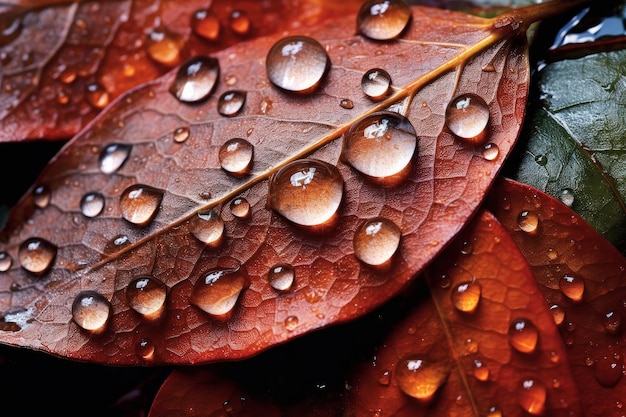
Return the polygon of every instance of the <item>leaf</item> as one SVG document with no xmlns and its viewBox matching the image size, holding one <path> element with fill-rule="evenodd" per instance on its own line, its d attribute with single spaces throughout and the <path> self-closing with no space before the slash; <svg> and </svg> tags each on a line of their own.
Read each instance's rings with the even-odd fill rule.
<svg viewBox="0 0 626 417">
<path fill-rule="evenodd" d="M 24 198 L 13 209 L 2 238 L 6 272 L 2 273 L 0 309 L 4 318 L 1 343 L 30 348 L 73 359 L 111 364 L 187 364 L 244 358 L 308 332 L 359 317 L 391 299 L 438 254 L 473 215 L 515 141 L 521 125 L 528 87 L 525 29 L 530 22 L 566 10 L 577 2 L 528 7 L 490 20 L 421 6 L 413 8 L 412 23 L 400 40 L 374 41 L 354 33 L 355 15 L 296 33 L 310 38 L 288 38 L 287 53 L 320 41 L 332 64 L 317 88 L 302 87 L 300 92 L 283 91 L 268 82 L 265 65 L 269 49 L 286 35 L 258 39 L 192 62 L 118 99 L 53 159 Z M 446 107 L 454 97 L 476 93 L 484 99 L 491 115 L 485 132 L 487 144 L 455 138 L 444 123 Z M 391 148 L 364 149 L 375 162 L 361 165 L 362 154 L 342 156 L 342 136 L 352 136 L 351 126 L 369 119 L 367 129 L 379 132 L 398 123 Z M 176 82 L 179 72 L 206 67 L 205 77 L 217 76 L 216 61 L 220 65 L 218 86 L 201 83 L 210 97 L 197 103 L 179 102 L 171 90 L 187 101 L 198 101 Z M 366 97 L 359 86 L 366 70 L 382 66 L 394 80 L 391 94 L 379 102 Z M 246 94 L 242 112 L 229 118 L 217 113 L 219 97 L 234 90 Z M 219 151 L 229 156 L 234 148 L 254 157 L 251 169 L 220 168 Z M 384 235 L 385 252 L 355 247 L 354 241 Z M 238 219 L 228 207 L 242 197 L 252 209 L 250 218 Z M 295 273 L 294 285 L 269 285 L 269 272 Z M 396 137 L 409 149 L 385 165 L 375 159 L 394 150 Z M 225 222 L 225 238 L 213 239 L 222 228 L 221 219 Z M 461 104 L 472 103 L 473 96 L 460 96 Z M 396 167 L 394 172 L 369 170 Z M 399 112 L 376 113 L 391 107 Z"/>
<path fill-rule="evenodd" d="M 611 243 L 601 236 L 578 215 L 557 200 L 534 188 L 502 177 L 496 183 L 487 204 L 517 244 L 532 269 L 544 297 L 558 327 L 567 349 L 566 357 L 576 382 L 580 388 L 579 393 L 585 415 L 618 416 L 622 415 L 623 400 L 626 396 L 626 379 L 622 377 L 624 372 L 625 338 L 623 319 L 626 315 L 626 259 Z"/>
<path fill-rule="evenodd" d="M 624 125 L 625 90 L 621 80 L 626 62 L 626 51 L 618 51 L 589 55 L 582 58 L 559 61 L 546 66 L 539 74 L 539 92 L 541 101 L 530 117 L 529 124 L 522 137 L 523 155 L 514 167 L 510 168 L 512 178 L 530 185 L 570 204 L 574 210 L 615 245 L 624 250 L 626 241 L 623 231 L 626 226 L 626 176 L 624 172 L 624 156 L 626 147 Z"/>
<path fill-rule="evenodd" d="M 168 0 L 156 2 L 138 0 L 94 1 L 76 1 L 72 2 L 44 0 L 40 1 L 15 1 L 0 8 L 0 50 L 2 91 L 0 95 L 0 142 L 36 139 L 65 140 L 77 133 L 107 105 L 128 90 L 162 75 L 192 56 L 209 54 L 244 40 L 293 28 L 293 23 L 305 26 L 319 22 L 335 13 L 353 13 L 360 4 L 353 1 L 320 5 L 293 0 L 288 2 L 240 0 L 236 3 L 192 0 L 183 2 Z M 204 20 L 220 26 L 215 35 L 209 30 L 203 35 L 193 29 L 194 14 L 199 10 L 206 11 Z M 233 13 L 239 17 L 233 20 Z"/>
</svg>

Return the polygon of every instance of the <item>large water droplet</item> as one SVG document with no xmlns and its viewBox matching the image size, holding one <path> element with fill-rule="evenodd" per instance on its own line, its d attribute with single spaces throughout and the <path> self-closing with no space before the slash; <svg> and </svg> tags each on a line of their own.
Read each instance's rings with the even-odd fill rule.
<svg viewBox="0 0 626 417">
<path fill-rule="evenodd" d="M 371 39 L 378 40 L 388 40 L 396 38 L 405 30 L 411 18 L 411 10 L 403 0 L 369 0 L 362 5 L 357 16 L 357 28 L 359 33 Z"/>
<path fill-rule="evenodd" d="M 623 366 L 623 361 L 620 356 L 617 358 L 612 355 L 605 356 L 598 359 L 595 364 L 595 377 L 599 384 L 605 387 L 614 387 L 621 380 L 624 371 Z"/>
<path fill-rule="evenodd" d="M 239 267 L 230 269 L 218 269 L 209 271 L 195 283 L 191 297 L 191 303 L 214 317 L 221 319 L 227 319 L 232 312 L 242 291 L 249 286 L 248 279 L 246 275 L 242 269 Z"/>
<path fill-rule="evenodd" d="M 576 276 L 564 275 L 559 281 L 559 287 L 564 295 L 570 299 L 575 302 L 581 301 L 584 293 L 585 285 L 584 280 L 581 278 Z"/>
<path fill-rule="evenodd" d="M 509 341 L 512 347 L 516 350 L 523 353 L 533 353 L 536 349 L 539 342 L 539 333 L 536 327 L 530 320 L 523 318 L 518 318 L 512 322 L 509 328 Z"/>
<path fill-rule="evenodd" d="M 292 266 L 287 264 L 278 264 L 271 268 L 268 274 L 268 280 L 271 287 L 279 292 L 283 292 L 290 291 L 293 285 L 295 278 L 295 272 Z"/>
<path fill-rule="evenodd" d="M 109 174 L 113 173 L 120 169 L 129 157 L 132 147 L 131 145 L 113 143 L 105 147 L 102 151 L 99 158 L 99 166 L 102 173 Z"/>
<path fill-rule="evenodd" d="M 194 12 L 191 19 L 191 27 L 193 32 L 207 40 L 214 41 L 218 39 L 220 34 L 220 22 L 217 16 L 206 9 L 199 9 Z"/>
<path fill-rule="evenodd" d="M 527 378 L 522 380 L 518 391 L 517 400 L 523 410 L 532 415 L 542 415 L 544 414 L 547 395 L 547 390 L 544 384 L 533 378 Z"/>
<path fill-rule="evenodd" d="M 359 172 L 374 178 L 384 178 L 398 174 L 407 168 L 414 157 L 417 146 L 417 138 L 415 130 L 409 121 L 405 117 L 394 112 L 379 112 L 370 115 L 353 125 L 345 135 L 342 153 L 342 158 Z"/>
<path fill-rule="evenodd" d="M 230 117 L 238 114 L 242 110 L 245 103 L 246 97 L 246 91 L 232 90 L 223 93 L 218 100 L 217 108 L 219 113 L 224 116 Z"/>
<path fill-rule="evenodd" d="M 355 257 L 362 262 L 372 266 L 382 266 L 389 263 L 399 246 L 401 238 L 401 231 L 399 227 L 389 219 L 378 217 L 366 221 L 356 230 L 353 242 Z"/>
<path fill-rule="evenodd" d="M 178 35 L 172 33 L 162 27 L 155 27 L 148 35 L 147 50 L 149 57 L 158 63 L 168 67 L 172 67 L 179 64 L 181 57 L 181 49 L 184 42 L 183 38 Z"/>
<path fill-rule="evenodd" d="M 490 375 L 490 372 L 488 368 L 479 360 L 474 360 L 474 365 L 473 374 L 476 379 L 482 382 L 484 382 L 488 380 Z"/>
<path fill-rule="evenodd" d="M 80 203 L 80 207 L 81 211 L 84 216 L 92 218 L 97 216 L 103 211 L 105 204 L 105 198 L 101 193 L 97 192 L 91 192 L 84 195 L 81 199 Z"/>
<path fill-rule="evenodd" d="M 51 192 L 49 188 L 45 185 L 41 185 L 36 187 L 33 191 L 33 201 L 36 206 L 42 209 L 46 208 L 49 204 L 51 200 Z"/>
<path fill-rule="evenodd" d="M 222 169 L 235 176 L 242 176 L 247 174 L 251 170 L 254 153 L 254 148 L 252 144 L 245 139 L 241 138 L 228 139 L 220 148 L 219 153 L 219 159 Z"/>
<path fill-rule="evenodd" d="M 156 214 L 160 206 L 163 196 L 163 192 L 155 188 L 146 185 L 136 184 L 128 187 L 122 194 L 120 198 L 120 208 L 123 218 L 132 223 L 141 226 L 145 226 L 149 224 Z"/>
<path fill-rule="evenodd" d="M 392 82 L 391 77 L 385 70 L 377 68 L 367 71 L 363 76 L 361 82 L 361 86 L 364 93 L 370 98 L 376 101 L 382 100 L 388 93 Z"/>
<path fill-rule="evenodd" d="M 57 247 L 45 239 L 39 238 L 30 238 L 23 242 L 20 246 L 18 253 L 18 259 L 23 269 L 35 274 L 44 274 L 52 265 L 57 253 Z"/>
<path fill-rule="evenodd" d="M 193 235 L 200 241 L 204 243 L 208 246 L 215 247 L 219 245 L 222 241 L 224 233 L 224 223 L 221 217 L 217 211 L 214 209 L 207 212 L 201 212 L 196 214 L 190 221 L 190 228 Z"/>
<path fill-rule="evenodd" d="M 314 39 L 303 36 L 292 36 L 281 39 L 272 46 L 266 57 L 266 69 L 269 80 L 276 86 L 289 91 L 306 93 L 314 90 L 319 84 L 325 75 L 330 64 L 329 58 L 324 47 Z"/>
<path fill-rule="evenodd" d="M 270 207 L 294 223 L 305 226 L 315 226 L 322 225 L 328 222 L 335 216 L 343 198 L 343 179 L 335 166 L 315 159 L 303 159 L 291 162 L 280 169 L 270 180 L 268 202 Z"/>
<path fill-rule="evenodd" d="M 0 252 L 0 272 L 5 272 L 11 268 L 12 264 L 13 261 L 11 256 L 6 252 Z"/>
<path fill-rule="evenodd" d="M 539 218 L 537 214 L 531 211 L 522 211 L 518 217 L 518 225 L 521 230 L 529 234 L 536 234 L 539 224 Z"/>
<path fill-rule="evenodd" d="M 189 137 L 190 133 L 190 131 L 189 127 L 184 126 L 186 127 L 181 127 L 177 128 L 174 132 L 174 141 L 177 143 L 182 143 L 186 141 Z"/>
<path fill-rule="evenodd" d="M 251 24 L 250 18 L 248 16 L 244 11 L 238 10 L 233 10 L 229 17 L 229 26 L 232 31 L 237 34 L 242 36 L 246 35 L 250 32 Z"/>
<path fill-rule="evenodd" d="M 187 103 L 196 103 L 206 99 L 212 92 L 216 84 L 219 77 L 219 63 L 216 58 L 205 56 L 198 56 L 190 59 L 180 67 L 170 88 L 171 93 L 181 101 Z"/>
<path fill-rule="evenodd" d="M 86 330 L 94 332 L 98 332 L 104 329 L 109 319 L 111 312 L 111 307 L 109 302 L 100 294 L 94 291 L 83 291 L 77 295 L 72 304 L 72 317 L 78 326 Z"/>
<path fill-rule="evenodd" d="M 481 137 L 486 128 L 490 118 L 490 114 L 488 105 L 482 97 L 472 94 L 463 94 L 453 99 L 449 104 L 446 110 L 445 120 L 447 126 L 455 136 L 465 139 L 476 139 Z"/>
<path fill-rule="evenodd" d="M 499 147 L 494 143 L 488 143 L 482 147 L 482 155 L 485 160 L 492 161 L 496 159 L 499 155 Z"/>
<path fill-rule="evenodd" d="M 110 100 L 110 96 L 108 92 L 105 87 L 97 83 L 87 85 L 87 100 L 94 108 L 99 109 L 103 109 L 109 104 Z"/>
<path fill-rule="evenodd" d="M 430 402 L 434 397 L 437 392 L 447 379 L 449 372 L 449 364 L 442 362 L 430 362 L 429 360 L 415 356 L 410 356 L 399 361 L 396 369 L 395 378 L 401 390 L 406 394 L 424 403 Z"/>
<path fill-rule="evenodd" d="M 473 281 L 465 282 L 459 284 L 454 287 L 451 293 L 451 300 L 456 309 L 462 312 L 469 313 L 475 312 L 480 300 L 482 289 L 479 283 Z"/>
<path fill-rule="evenodd" d="M 126 289 L 126 294 L 127 300 L 131 308 L 140 314 L 147 317 L 154 318 L 160 314 L 163 310 L 166 298 L 167 290 L 166 286 L 160 281 L 150 276 L 141 276 L 132 280 Z"/>
<path fill-rule="evenodd" d="M 250 209 L 251 211 L 250 203 L 246 199 L 242 197 L 238 197 L 233 200 L 230 204 L 230 210 L 234 217 L 240 218 L 242 219 L 250 217 Z"/>
</svg>

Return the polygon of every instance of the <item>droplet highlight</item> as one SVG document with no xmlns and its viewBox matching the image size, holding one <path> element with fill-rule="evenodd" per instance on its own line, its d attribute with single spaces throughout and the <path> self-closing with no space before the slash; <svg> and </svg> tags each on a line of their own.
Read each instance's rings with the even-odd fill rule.
<svg viewBox="0 0 626 417">
<path fill-rule="evenodd" d="M 210 247 L 217 247 L 222 241 L 225 228 L 223 220 L 219 214 L 215 209 L 213 209 L 206 212 L 198 212 L 190 221 L 190 228 L 193 235 L 201 242 Z"/>
<path fill-rule="evenodd" d="M 268 273 L 268 281 L 271 287 L 275 290 L 279 292 L 287 292 L 291 290 L 295 280 L 295 272 L 294 268 L 290 265 L 286 264 L 279 264 L 272 267 Z"/>
<path fill-rule="evenodd" d="M 529 354 L 535 352 L 539 342 L 539 333 L 536 327 L 530 320 L 523 318 L 518 318 L 512 322 L 509 328 L 509 342 L 512 347 L 519 352 Z"/>
<path fill-rule="evenodd" d="M 524 411 L 532 415 L 544 415 L 545 407 L 547 396 L 547 389 L 541 382 L 533 378 L 522 379 L 517 392 L 517 401 Z"/>
<path fill-rule="evenodd" d="M 97 192 L 91 192 L 86 194 L 81 198 L 80 205 L 80 209 L 82 214 L 87 217 L 91 218 L 96 217 L 101 214 L 105 206 L 105 198 L 101 193 Z"/>
<path fill-rule="evenodd" d="M 219 113 L 223 116 L 230 117 L 237 115 L 243 108 L 246 98 L 246 92 L 237 90 L 229 91 L 222 94 L 218 100 L 217 108 Z"/>
<path fill-rule="evenodd" d="M 107 299 L 102 295 L 94 291 L 83 291 L 77 295 L 72 304 L 72 318 L 77 325 L 86 330 L 92 332 L 100 332 L 105 328 L 111 313 L 111 306 Z"/>
<path fill-rule="evenodd" d="M 474 94 L 463 94 L 453 99 L 447 107 L 445 117 L 445 123 L 449 130 L 456 136 L 463 139 L 477 139 L 481 138 L 488 124 L 490 117 L 489 107 L 483 98 Z"/>
<path fill-rule="evenodd" d="M 241 138 L 234 138 L 226 141 L 220 148 L 218 157 L 223 170 L 234 176 L 239 177 L 248 174 L 252 166 L 254 151 L 254 147 L 248 140 Z"/>
<path fill-rule="evenodd" d="M 392 82 L 391 77 L 387 71 L 379 68 L 375 68 L 367 71 L 363 76 L 361 82 L 361 86 L 364 93 L 366 95 L 371 99 L 375 101 L 381 101 L 388 93 Z"/>
<path fill-rule="evenodd" d="M 401 0 L 371 0 L 365 2 L 358 11 L 357 20 L 357 26 L 358 32 L 369 39 L 378 40 L 388 40 L 396 38 L 401 35 L 408 25 L 411 19 L 411 11 L 407 4 Z"/>
<path fill-rule="evenodd" d="M 582 300 L 584 294 L 585 284 L 583 279 L 577 276 L 565 275 L 559 280 L 559 287 L 562 293 L 571 300 L 575 302 L 578 302 Z"/>
<path fill-rule="evenodd" d="M 217 269 L 209 271 L 198 280 L 194 286 L 191 297 L 191 303 L 215 318 L 222 319 L 228 319 L 236 305 L 238 299 L 242 291 L 249 286 L 247 276 L 240 267 L 230 269 Z"/>
<path fill-rule="evenodd" d="M 361 225 L 355 233 L 353 242 L 355 257 L 362 262 L 368 265 L 376 267 L 380 267 L 389 263 L 399 247 L 402 233 L 400 229 L 395 223 L 388 219 L 379 217 L 368 220 Z"/>
<path fill-rule="evenodd" d="M 52 265 L 56 257 L 57 251 L 57 247 L 50 242 L 42 238 L 30 238 L 22 243 L 18 251 L 18 260 L 23 269 L 34 274 L 40 275 L 48 271 Z"/>
<path fill-rule="evenodd" d="M 411 356 L 400 360 L 396 369 L 395 377 L 399 387 L 406 394 L 424 403 L 430 402 L 435 396 L 438 391 L 443 385 L 447 379 L 449 372 L 449 368 L 448 364 L 441 362 L 432 362 L 424 358 Z"/>
<path fill-rule="evenodd" d="M 187 103 L 196 103 L 207 99 L 213 91 L 219 77 L 220 70 L 218 59 L 207 56 L 198 56 L 190 59 L 180 67 L 170 88 L 170 91 L 179 101 Z"/>
<path fill-rule="evenodd" d="M 106 146 L 100 154 L 99 161 L 99 167 L 101 171 L 106 174 L 112 174 L 119 170 L 127 160 L 130 154 L 132 147 L 131 145 L 114 143 Z"/>
<path fill-rule="evenodd" d="M 482 291 L 480 284 L 475 281 L 470 281 L 468 282 L 463 282 L 456 285 L 451 292 L 451 300 L 455 308 L 459 311 L 466 313 L 474 313 L 478 307 Z"/>
<path fill-rule="evenodd" d="M 163 197 L 163 192 L 155 188 L 146 185 L 136 184 L 128 187 L 122 194 L 120 198 L 120 208 L 123 218 L 128 221 L 139 226 L 146 226 L 151 222 L 158 211 Z"/>
</svg>

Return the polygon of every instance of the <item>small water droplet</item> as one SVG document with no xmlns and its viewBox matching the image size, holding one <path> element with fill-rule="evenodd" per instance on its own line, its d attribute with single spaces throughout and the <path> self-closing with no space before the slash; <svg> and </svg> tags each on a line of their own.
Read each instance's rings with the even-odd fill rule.
<svg viewBox="0 0 626 417">
<path fill-rule="evenodd" d="M 364 93 L 371 99 L 375 101 L 381 101 L 388 93 L 392 82 L 391 77 L 384 69 L 375 68 L 367 71 L 363 76 L 361 82 L 361 86 Z"/>
<path fill-rule="evenodd" d="M 205 56 L 197 56 L 190 59 L 180 67 L 170 88 L 170 92 L 179 100 L 186 103 L 196 103 L 205 100 L 212 92 L 216 84 L 219 77 L 219 63 L 216 58 Z"/>
<path fill-rule="evenodd" d="M 487 72 L 495 72 L 496 70 L 496 69 L 493 63 L 487 63 L 482 69 L 482 71 Z"/>
<path fill-rule="evenodd" d="M 559 287 L 564 295 L 574 302 L 578 302 L 581 301 L 584 293 L 585 284 L 583 279 L 576 276 L 564 275 L 559 281 Z"/>
<path fill-rule="evenodd" d="M 393 39 L 401 35 L 410 22 L 411 16 L 411 10 L 403 0 L 369 0 L 362 5 L 358 12 L 357 19 L 357 28 L 359 33 L 368 38 L 376 40 L 388 40 Z"/>
<path fill-rule="evenodd" d="M 536 349 L 539 342 L 539 333 L 536 327 L 530 320 L 523 318 L 516 318 L 511 324 L 509 330 L 509 341 L 512 347 L 519 352 L 524 353 L 533 353 Z"/>
<path fill-rule="evenodd" d="M 553 319 L 556 325 L 559 326 L 564 322 L 565 318 L 565 311 L 563 308 L 556 304 L 555 304 L 550 307 L 550 310 L 553 316 Z"/>
<path fill-rule="evenodd" d="M 292 36 L 281 39 L 272 46 L 266 57 L 266 70 L 269 80 L 275 85 L 283 89 L 294 92 L 307 93 L 312 91 L 318 86 L 325 75 L 330 65 L 330 60 L 324 47 L 314 39 L 303 36 Z"/>
<path fill-rule="evenodd" d="M 340 102 L 340 106 L 345 109 L 352 109 L 354 108 L 354 104 L 352 100 L 348 99 L 342 99 Z"/>
<path fill-rule="evenodd" d="M 217 108 L 219 113 L 224 116 L 229 117 L 235 116 L 242 110 L 245 103 L 246 97 L 246 92 L 237 90 L 233 90 L 231 91 L 227 91 L 222 94 L 218 100 Z"/>
<path fill-rule="evenodd" d="M 616 334 L 620 332 L 621 328 L 622 320 L 622 316 L 619 312 L 611 310 L 603 314 L 603 319 L 602 319 L 604 327 L 606 332 L 610 334 Z"/>
<path fill-rule="evenodd" d="M 108 91 L 101 85 L 97 83 L 94 83 L 87 86 L 87 100 L 94 108 L 99 109 L 103 109 L 108 105 L 110 101 L 110 97 Z"/>
<path fill-rule="evenodd" d="M 182 143 L 186 141 L 189 137 L 190 135 L 190 131 L 189 127 L 184 126 L 186 127 L 181 127 L 177 128 L 174 132 L 174 141 L 177 143 Z"/>
<path fill-rule="evenodd" d="M 218 39 L 220 34 L 220 22 L 217 16 L 206 9 L 199 9 L 194 12 L 191 19 L 191 27 L 193 32 L 207 40 L 214 41 Z"/>
<path fill-rule="evenodd" d="M 599 384 L 605 387 L 614 387 L 621 380 L 624 370 L 622 360 L 616 358 L 612 355 L 605 355 L 598 359 L 595 364 L 595 377 Z"/>
<path fill-rule="evenodd" d="M 484 382 L 488 380 L 490 375 L 490 372 L 488 368 L 479 360 L 474 360 L 474 365 L 473 374 L 476 379 L 482 382 Z"/>
<path fill-rule="evenodd" d="M 534 159 L 535 161 L 538 165 L 543 166 L 547 165 L 548 160 L 547 156 L 543 155 L 536 155 Z"/>
<path fill-rule="evenodd" d="M 110 174 L 119 170 L 129 157 L 132 147 L 131 145 L 114 143 L 106 146 L 102 151 L 99 158 L 100 170 L 106 174 Z"/>
<path fill-rule="evenodd" d="M 26 270 L 34 274 L 44 274 L 52 265 L 57 253 L 57 247 L 45 239 L 39 238 L 30 238 L 23 242 L 20 246 L 18 253 L 18 259 L 22 267 Z"/>
<path fill-rule="evenodd" d="M 386 218 L 378 217 L 367 221 L 360 226 L 355 233 L 353 244 L 356 258 L 365 263 L 372 266 L 381 266 L 389 263 L 399 246 L 401 237 L 401 231 L 397 225 Z"/>
<path fill-rule="evenodd" d="M 487 416 L 488 417 L 503 417 L 502 411 L 497 407 L 495 406 L 491 406 L 488 411 Z"/>
<path fill-rule="evenodd" d="M 471 255 L 473 251 L 473 245 L 471 241 L 463 241 L 460 252 L 461 252 L 462 255 Z"/>
<path fill-rule="evenodd" d="M 20 12 L 16 12 L 12 13 L 10 10 L 2 12 L 4 13 L 0 21 L 0 46 L 4 46 L 10 43 L 19 36 L 22 31 L 22 17 Z"/>
<path fill-rule="evenodd" d="M 185 41 L 180 36 L 170 32 L 162 27 L 156 27 L 148 34 L 147 49 L 148 54 L 151 59 L 158 63 L 168 67 L 173 67 L 179 64 L 181 57 L 181 49 Z"/>
<path fill-rule="evenodd" d="M 395 378 L 401 390 L 406 394 L 422 402 L 427 403 L 432 400 L 437 392 L 443 385 L 447 379 L 449 372 L 449 364 L 442 362 L 432 362 L 427 359 L 416 356 L 410 356 L 399 361 L 396 369 Z"/>
<path fill-rule="evenodd" d="M 209 210 L 211 211 L 197 213 L 190 221 L 190 228 L 193 235 L 200 241 L 211 247 L 217 247 L 222 241 L 224 233 L 224 224 L 223 220 L 219 214 L 215 209 Z"/>
<path fill-rule="evenodd" d="M 438 282 L 439 286 L 443 289 L 446 289 L 450 287 L 451 285 L 451 281 L 450 277 L 446 274 L 443 274 L 439 277 Z"/>
<path fill-rule="evenodd" d="M 247 14 L 243 11 L 239 10 L 233 10 L 229 17 L 229 26 L 232 31 L 239 35 L 247 35 L 250 31 L 251 27 L 251 23 L 250 19 Z"/>
<path fill-rule="evenodd" d="M 111 307 L 109 302 L 101 294 L 94 291 L 82 291 L 75 298 L 72 305 L 72 317 L 78 326 L 86 330 L 94 332 L 98 332 L 104 329 L 109 319 L 111 312 Z"/>
<path fill-rule="evenodd" d="M 533 415 L 543 415 L 545 409 L 547 390 L 544 384 L 533 378 L 526 378 L 521 381 L 518 391 L 517 400 L 523 410 Z"/>
<path fill-rule="evenodd" d="M 249 286 L 248 277 L 240 266 L 236 268 L 220 269 L 212 270 L 203 275 L 194 286 L 191 297 L 191 303 L 204 311 L 213 317 L 224 320 L 229 318 L 236 305 L 238 299 L 242 291 Z"/>
<path fill-rule="evenodd" d="M 143 360 L 148 361 L 152 360 L 154 358 L 155 348 L 154 344 L 151 340 L 143 338 L 139 343 L 137 349 L 137 353 Z"/>
<path fill-rule="evenodd" d="M 389 370 L 385 369 L 381 374 L 378 380 L 379 384 L 383 386 L 389 386 L 391 382 L 391 373 Z"/>
<path fill-rule="evenodd" d="M 330 221 L 336 214 L 343 198 L 343 180 L 337 168 L 333 165 L 314 159 L 304 159 L 294 161 L 284 166 L 271 177 L 269 186 L 268 205 L 287 219 L 302 226 L 314 226 L 323 225 Z"/>
<path fill-rule="evenodd" d="M 299 321 L 297 317 L 295 316 L 289 316 L 285 319 L 284 323 L 286 330 L 291 332 L 295 330 L 295 329 L 298 325 Z"/>
<path fill-rule="evenodd" d="M 485 160 L 492 161 L 496 159 L 499 155 L 499 147 L 494 143 L 488 143 L 482 147 L 482 155 Z"/>
<path fill-rule="evenodd" d="M 279 292 L 283 292 L 290 291 L 292 287 L 295 280 L 295 272 L 292 266 L 287 264 L 278 264 L 271 268 L 268 274 L 268 280 L 271 287 Z"/>
<path fill-rule="evenodd" d="M 559 197 L 560 201 L 568 207 L 572 207 L 573 204 L 575 200 L 574 191 L 570 188 L 565 188 L 560 191 Z"/>
<path fill-rule="evenodd" d="M 446 110 L 445 120 L 447 126 L 455 136 L 465 139 L 480 139 L 483 135 L 490 119 L 490 113 L 488 105 L 483 98 L 474 94 L 462 94 L 451 101 Z"/>
<path fill-rule="evenodd" d="M 156 317 L 163 309 L 165 302 L 167 291 L 165 284 L 158 280 L 150 276 L 141 276 L 132 280 L 126 289 L 126 294 L 127 300 L 131 308 L 138 313 L 144 316 L 151 317 Z"/>
<path fill-rule="evenodd" d="M 135 184 L 128 187 L 122 194 L 120 198 L 120 208 L 123 218 L 132 223 L 141 226 L 145 226 L 150 223 L 158 211 L 163 197 L 163 192 L 155 188 L 145 185 L 139 184 Z"/>
<path fill-rule="evenodd" d="M 482 289 L 479 283 L 473 281 L 465 282 L 460 283 L 453 288 L 450 295 L 453 304 L 456 309 L 462 312 L 469 313 L 475 312 L 478 306 L 481 297 Z"/>
<path fill-rule="evenodd" d="M 105 198 L 101 193 L 97 192 L 89 192 L 82 197 L 80 203 L 80 207 L 81 211 L 84 216 L 92 218 L 98 216 L 103 211 L 105 204 Z"/>
<path fill-rule="evenodd" d="M 233 175 L 238 177 L 246 175 L 251 170 L 254 153 L 254 146 L 244 138 L 234 138 L 228 140 L 220 147 L 219 154 L 219 159 L 222 169 Z"/>
<path fill-rule="evenodd" d="M 103 251 L 107 254 L 115 253 L 121 250 L 125 247 L 131 243 L 127 235 L 119 235 L 108 241 Z"/>
<path fill-rule="evenodd" d="M 375 178 L 384 178 L 399 174 L 407 168 L 415 156 L 417 145 L 417 138 L 415 130 L 409 121 L 403 116 L 394 112 L 378 112 L 368 116 L 351 126 L 345 136 L 343 145 L 342 158 L 354 168 L 365 175 Z"/>
<path fill-rule="evenodd" d="M 233 199 L 230 205 L 230 210 L 234 217 L 241 218 L 241 219 L 248 218 L 250 215 L 251 208 L 248 200 L 242 197 Z"/>
<path fill-rule="evenodd" d="M 41 185 L 36 187 L 33 191 L 33 201 L 36 206 L 42 209 L 46 208 L 49 204 L 51 200 L 51 192 L 49 188 L 45 185 Z"/>
<path fill-rule="evenodd" d="M 0 252 L 0 272 L 5 272 L 11 268 L 12 264 L 12 257 L 6 252 Z"/>
<path fill-rule="evenodd" d="M 536 234 L 539 224 L 539 218 L 537 214 L 533 212 L 529 211 L 522 211 L 518 217 L 518 225 L 521 230 L 529 234 Z"/>
</svg>

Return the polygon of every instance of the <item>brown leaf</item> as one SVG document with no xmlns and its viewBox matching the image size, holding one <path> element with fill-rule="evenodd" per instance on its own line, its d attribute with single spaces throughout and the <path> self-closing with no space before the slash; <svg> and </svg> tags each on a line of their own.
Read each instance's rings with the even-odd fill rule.
<svg viewBox="0 0 626 417">
<path fill-rule="evenodd" d="M 1 343 L 24 346 L 75 359 L 118 364 L 196 363 L 243 358 L 321 327 L 354 319 L 383 304 L 399 291 L 438 254 L 475 212 L 513 145 L 521 125 L 528 87 L 525 29 L 530 22 L 574 5 L 564 3 L 536 6 L 491 19 L 417 6 L 402 38 L 381 41 L 354 34 L 355 15 L 291 33 L 305 38 L 270 37 L 258 39 L 194 61 L 120 98 L 57 155 L 13 211 L 1 240 L 5 272 L 0 277 L 0 309 L 4 318 Z M 449 102 L 455 111 L 467 105 L 489 113 L 488 124 L 478 138 L 462 139 L 453 135 L 445 116 Z M 316 59 L 295 62 L 305 66 L 295 82 L 266 56 L 277 42 L 287 40 L 286 49 L 278 49 L 277 59 L 310 48 Z M 388 72 L 393 82 L 389 95 L 377 101 L 365 95 L 360 84 L 367 70 L 380 67 Z M 231 93 L 245 93 L 242 111 L 229 117 L 218 114 L 219 99 Z M 191 90 L 179 82 L 179 71 L 195 73 L 199 66 L 207 78 L 220 75 L 216 87 L 204 79 Z M 316 86 L 307 63 L 323 70 L 326 53 L 331 63 Z M 365 135 L 386 135 L 384 141 L 371 142 L 351 127 L 358 124 Z M 240 219 L 241 204 L 250 205 L 250 215 Z M 200 86 L 211 96 L 196 103 Z M 270 284 L 267 276 L 276 273 L 284 278 Z"/>
</svg>

